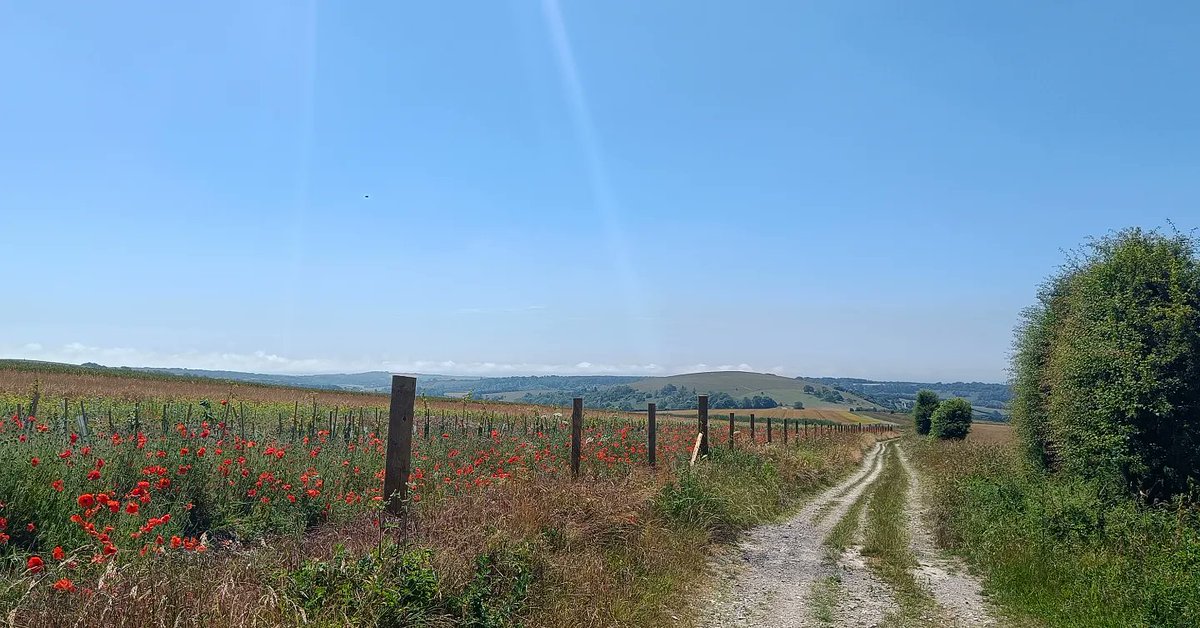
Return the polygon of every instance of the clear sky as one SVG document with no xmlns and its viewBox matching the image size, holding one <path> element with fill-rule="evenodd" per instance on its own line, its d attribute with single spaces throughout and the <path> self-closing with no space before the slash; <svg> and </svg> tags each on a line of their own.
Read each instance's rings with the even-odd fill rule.
<svg viewBox="0 0 1200 628">
<path fill-rule="evenodd" d="M 298 373 L 378 369 L 451 373 L 665 373 L 718 368 L 879 378 L 1003 380 L 1017 312 L 1033 302 L 1037 284 L 1087 237 L 1130 225 L 1200 227 L 1200 4 L 1189 2 L 712 2 L 682 1 L 288 2 L 0 2 L 0 237 L 3 243 L 0 357 Z"/>
</svg>

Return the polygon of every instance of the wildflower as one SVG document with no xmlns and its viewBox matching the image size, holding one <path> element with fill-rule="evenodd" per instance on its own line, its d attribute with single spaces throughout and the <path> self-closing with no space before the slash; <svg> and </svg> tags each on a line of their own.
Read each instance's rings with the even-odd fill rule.
<svg viewBox="0 0 1200 628">
<path fill-rule="evenodd" d="M 84 493 L 80 495 L 77 499 L 77 503 L 81 508 L 88 509 L 92 508 L 95 504 L 95 499 L 93 495 Z"/>
<path fill-rule="evenodd" d="M 62 561 L 65 555 L 64 549 L 60 546 L 56 546 L 52 551 L 52 557 L 57 561 Z"/>
<path fill-rule="evenodd" d="M 35 467 L 39 465 L 40 463 L 40 459 L 36 457 L 32 457 L 30 460 L 30 464 Z"/>
<path fill-rule="evenodd" d="M 58 591 L 65 592 L 74 592 L 75 587 L 71 580 L 64 577 L 54 583 L 53 588 Z"/>
<path fill-rule="evenodd" d="M 140 507 L 138 503 L 139 502 L 131 501 L 125 505 L 125 511 L 127 514 L 134 515 L 138 513 Z"/>
<path fill-rule="evenodd" d="M 87 480 L 96 480 L 100 478 L 100 472 L 94 469 L 89 471 L 87 475 Z"/>
<path fill-rule="evenodd" d="M 44 563 L 43 559 L 38 556 L 34 555 L 27 560 L 27 569 L 32 573 L 38 573 L 43 570 Z"/>
</svg>

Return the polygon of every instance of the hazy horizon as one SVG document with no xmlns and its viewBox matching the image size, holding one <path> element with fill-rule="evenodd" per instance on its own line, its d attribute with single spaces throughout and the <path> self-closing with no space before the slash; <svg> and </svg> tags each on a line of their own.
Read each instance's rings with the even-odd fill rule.
<svg viewBox="0 0 1200 628">
<path fill-rule="evenodd" d="M 452 12 L 433 4 L 218 1 L 201 5 L 9 3 L 0 7 L 0 53 L 9 89 L 0 104 L 0 229 L 9 248 L 3 274 L 8 300 L 0 310 L 0 356 L 57 361 L 301 374 L 384 370 L 471 374 L 663 374 L 720 369 L 913 381 L 1005 381 L 1011 338 L 1021 310 L 1035 302 L 1038 284 L 1087 238 L 1134 225 L 1200 227 L 1200 87 L 1190 77 L 1200 56 L 1200 5 L 1147 8 L 1106 1 L 1085 6 L 770 2 L 748 6 L 680 2 L 532 3 L 512 0 Z"/>
<path fill-rule="evenodd" d="M 988 381 L 957 378 L 934 380 L 919 380 L 845 375 L 834 373 L 791 373 L 783 371 L 758 370 L 748 364 L 728 365 L 715 365 L 699 364 L 676 368 L 655 366 L 655 370 L 617 370 L 613 366 L 583 363 L 574 365 L 508 365 L 481 363 L 468 365 L 427 363 L 416 369 L 388 368 L 368 368 L 364 369 L 299 371 L 253 370 L 237 368 L 216 368 L 158 364 L 103 363 L 92 360 L 78 362 L 0 355 L 0 360 L 7 359 L 33 360 L 81 366 L 91 364 L 112 368 L 161 369 L 176 369 L 237 372 L 253 374 L 294 376 L 355 374 L 369 372 L 387 372 L 392 374 L 455 377 L 513 377 L 536 376 L 603 376 L 660 377 L 715 372 L 738 372 L 768 374 L 791 378 L 854 378 L 879 381 L 942 382 L 1008 383 L 1004 381 Z M 461 369 L 453 372 L 430 370 L 424 367 Z M 510 370 L 518 366 L 530 368 L 526 371 Z M 278 358 L 278 356 L 263 356 L 264 359 Z"/>
</svg>

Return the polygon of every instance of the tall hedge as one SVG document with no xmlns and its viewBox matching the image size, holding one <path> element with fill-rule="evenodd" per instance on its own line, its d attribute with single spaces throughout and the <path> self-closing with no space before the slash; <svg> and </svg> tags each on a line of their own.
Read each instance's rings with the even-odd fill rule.
<svg viewBox="0 0 1200 628">
<path fill-rule="evenodd" d="M 964 439 L 970 431 L 972 420 L 972 406 L 967 400 L 960 398 L 952 398 L 944 401 L 939 404 L 930 417 L 930 435 L 940 439 Z"/>
<path fill-rule="evenodd" d="M 917 433 L 922 435 L 929 434 L 930 430 L 930 417 L 940 402 L 939 398 L 936 392 L 924 389 L 918 391 L 912 412 L 915 428 Z"/>
<path fill-rule="evenodd" d="M 1200 470 L 1200 268 L 1197 262 L 1196 241 L 1185 235 L 1130 229 L 1094 241 L 1070 258 L 1059 273 L 1043 284 L 1036 305 L 1025 312 L 1016 335 L 1012 368 L 1014 393 L 1013 420 L 1032 462 L 1050 469 L 1119 483 L 1131 491 L 1156 500 L 1185 490 Z"/>
</svg>

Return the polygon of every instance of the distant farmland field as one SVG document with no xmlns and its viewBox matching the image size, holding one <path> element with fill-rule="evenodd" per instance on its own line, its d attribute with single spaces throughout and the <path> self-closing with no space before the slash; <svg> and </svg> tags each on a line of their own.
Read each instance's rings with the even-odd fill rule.
<svg viewBox="0 0 1200 628">
<path fill-rule="evenodd" d="M 727 416 L 729 412 L 733 412 L 739 417 L 747 416 L 752 413 L 757 417 L 762 418 L 770 417 L 774 419 L 780 419 L 784 418 L 814 421 L 826 421 L 845 424 L 870 424 L 884 422 L 879 419 L 852 412 L 847 410 L 817 409 L 804 408 L 800 410 L 784 407 L 778 407 L 769 409 L 710 409 L 709 414 L 711 419 Z M 692 418 L 696 417 L 696 410 L 674 410 L 660 413 L 672 416 Z"/>
</svg>

